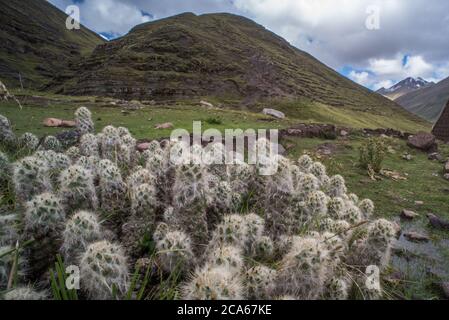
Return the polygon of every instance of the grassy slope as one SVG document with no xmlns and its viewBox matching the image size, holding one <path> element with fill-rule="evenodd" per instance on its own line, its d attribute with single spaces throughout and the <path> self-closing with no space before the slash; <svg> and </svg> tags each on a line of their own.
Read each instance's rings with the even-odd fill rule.
<svg viewBox="0 0 449 320">
<path fill-rule="evenodd" d="M 0 60 L 1 80 L 5 82 L 7 86 L 19 86 L 18 73 L 20 72 L 25 88 L 35 88 L 44 85 L 54 76 L 59 73 L 64 72 L 70 62 L 90 53 L 98 45 L 105 42 L 100 36 L 83 27 L 79 30 L 67 30 L 66 25 L 66 15 L 45 0 L 0 0 L 2 28 L 0 30 Z"/>
</svg>

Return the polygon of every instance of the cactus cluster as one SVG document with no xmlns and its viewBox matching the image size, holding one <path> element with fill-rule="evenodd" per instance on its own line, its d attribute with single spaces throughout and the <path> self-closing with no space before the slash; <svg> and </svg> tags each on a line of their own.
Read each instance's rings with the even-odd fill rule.
<svg viewBox="0 0 449 320">
<path fill-rule="evenodd" d="M 89 110 L 81 107 L 76 113 L 77 129 L 82 135 L 78 144 L 66 150 L 52 137 L 45 138 L 40 146 L 35 135 L 25 134 L 18 147 L 30 149 L 30 155 L 11 164 L 5 154 L 0 153 L 0 166 L 14 186 L 18 214 L 0 214 L 0 251 L 14 246 L 17 241 L 37 239 L 23 254 L 30 267 L 27 274 L 19 280 L 24 283 L 44 283 L 56 255 L 61 253 L 66 263 L 80 266 L 82 297 L 93 299 L 123 298 L 130 286 L 130 272 L 137 261 L 149 260 L 151 269 L 152 284 L 175 279 L 175 297 L 185 299 L 348 299 L 360 284 L 355 284 L 363 268 L 373 265 L 382 268 L 388 264 L 390 250 L 396 233 L 395 225 L 387 220 L 374 220 L 375 208 L 372 200 L 361 200 L 354 194 L 348 193 L 344 178 L 340 175 L 329 176 L 325 167 L 305 154 L 295 161 L 270 152 L 273 146 L 267 139 L 258 139 L 255 147 L 262 155 L 255 165 L 244 164 L 242 155 L 230 153 L 237 160 L 233 165 L 219 162 L 226 154 L 224 145 L 216 143 L 204 148 L 199 145 L 189 146 L 181 142 L 151 142 L 148 150 L 139 155 L 136 150 L 136 141 L 127 128 L 108 126 L 96 135 Z M 45 294 L 25 285 L 8 292 L 6 299 L 26 299 L 49 298 Z M 0 260 L 1 290 L 12 260 Z M 9 122 L 0 118 L 2 139 L 8 134 Z"/>
</svg>

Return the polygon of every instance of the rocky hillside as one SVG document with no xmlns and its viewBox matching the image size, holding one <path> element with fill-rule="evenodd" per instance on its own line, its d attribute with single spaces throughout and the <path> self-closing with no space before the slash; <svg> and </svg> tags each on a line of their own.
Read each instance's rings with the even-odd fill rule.
<svg viewBox="0 0 449 320">
<path fill-rule="evenodd" d="M 410 77 L 401 81 L 395 85 L 388 89 L 384 88 L 380 89 L 376 92 L 392 100 L 396 100 L 402 96 L 414 91 L 422 89 L 428 87 L 433 86 L 435 83 L 427 81 L 421 78 L 414 78 Z"/>
<path fill-rule="evenodd" d="M 167 100 L 183 98 L 211 97 L 234 102 L 238 101 L 250 104 L 268 99 L 291 98 L 304 97 L 331 106 L 409 117 L 408 113 L 391 101 L 362 87 L 343 77 L 308 54 L 293 47 L 288 42 L 249 19 L 229 14 L 210 14 L 198 16 L 187 13 L 169 18 L 144 24 L 136 27 L 126 36 L 97 47 L 91 56 L 77 66 L 73 78 L 63 83 L 58 79 L 53 87 L 57 93 L 80 95 L 103 95 L 126 99 L 155 100 Z"/>
<path fill-rule="evenodd" d="M 435 85 L 407 94 L 396 100 L 401 105 L 407 110 L 416 114 L 423 118 L 433 122 L 437 121 L 444 107 L 449 99 L 449 77 Z"/>
<path fill-rule="evenodd" d="M 38 88 L 44 85 L 59 73 L 64 73 L 72 61 L 92 52 L 97 45 L 104 43 L 103 38 L 83 27 L 79 30 L 69 31 L 66 27 L 66 15 L 45 0 L 0 0 L 0 78 L 9 87 L 20 86 L 19 73 L 22 78 L 24 88 Z"/>
</svg>

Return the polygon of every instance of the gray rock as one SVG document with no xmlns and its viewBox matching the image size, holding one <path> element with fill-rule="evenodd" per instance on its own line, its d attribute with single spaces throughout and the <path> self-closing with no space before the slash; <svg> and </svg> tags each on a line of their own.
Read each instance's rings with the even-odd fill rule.
<svg viewBox="0 0 449 320">
<path fill-rule="evenodd" d="M 280 119 L 285 119 L 285 114 L 277 110 L 273 109 L 266 108 L 263 110 L 263 114 L 267 115 Z"/>
<path fill-rule="evenodd" d="M 432 161 L 442 161 L 443 159 L 443 157 L 437 152 L 433 152 L 435 153 L 431 153 L 428 155 L 428 159 Z"/>
<path fill-rule="evenodd" d="M 444 178 L 445 179 L 449 181 L 449 173 L 448 173 L 443 176 Z"/>
<path fill-rule="evenodd" d="M 401 213 L 401 218 L 405 219 L 412 220 L 417 217 L 420 215 L 418 214 L 417 213 L 410 210 L 408 210 L 404 209 Z"/>
<path fill-rule="evenodd" d="M 431 213 L 427 214 L 427 218 L 428 218 L 430 223 L 433 227 L 438 229 L 449 230 L 449 221 L 444 220 L 437 216 Z"/>
<path fill-rule="evenodd" d="M 449 161 L 445 163 L 444 169 L 444 173 L 449 173 Z"/>
<path fill-rule="evenodd" d="M 409 241 L 414 242 L 426 242 L 430 241 L 430 238 L 426 235 L 416 232 L 412 232 L 414 231 L 410 232 L 404 233 L 404 237 Z"/>
<path fill-rule="evenodd" d="M 207 108 L 214 108 L 214 105 L 213 104 L 203 100 L 204 101 L 200 101 L 200 105 Z"/>
<path fill-rule="evenodd" d="M 427 152 L 432 153 L 436 152 L 438 149 L 438 145 L 437 145 L 435 136 L 433 134 L 424 132 L 421 132 L 417 134 L 409 137 L 408 140 L 408 145 L 413 148 L 423 151 Z"/>
</svg>

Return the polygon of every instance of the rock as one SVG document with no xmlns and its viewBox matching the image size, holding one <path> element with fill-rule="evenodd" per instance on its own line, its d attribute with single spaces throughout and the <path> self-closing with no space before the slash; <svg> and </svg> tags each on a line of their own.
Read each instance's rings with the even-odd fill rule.
<svg viewBox="0 0 449 320">
<path fill-rule="evenodd" d="M 413 160 L 413 156 L 407 153 L 403 155 L 402 158 L 403 159 L 407 161 L 411 161 Z"/>
<path fill-rule="evenodd" d="M 170 129 L 174 128 L 174 125 L 171 123 L 165 123 L 161 124 L 157 124 L 155 127 L 155 129 Z"/>
<path fill-rule="evenodd" d="M 428 155 L 428 159 L 432 161 L 440 161 L 444 158 L 437 152 L 433 152 L 435 153 L 431 153 Z"/>
<path fill-rule="evenodd" d="M 408 210 L 404 209 L 401 213 L 401 218 L 405 219 L 412 220 L 417 217 L 420 215 L 418 214 L 417 213 L 410 210 Z"/>
<path fill-rule="evenodd" d="M 422 201 L 415 201 L 415 205 L 420 206 L 424 205 L 424 202 Z"/>
<path fill-rule="evenodd" d="M 434 135 L 430 133 L 421 132 L 417 134 L 408 138 L 408 145 L 413 148 L 423 151 L 428 152 L 436 152 L 438 149 L 435 136 Z"/>
<path fill-rule="evenodd" d="M 76 122 L 72 120 L 62 120 L 61 127 L 70 128 L 76 127 Z"/>
<path fill-rule="evenodd" d="M 426 235 L 416 232 L 406 232 L 408 233 L 404 233 L 404 237 L 409 241 L 414 242 L 426 242 L 430 241 L 430 238 Z"/>
<path fill-rule="evenodd" d="M 44 119 L 43 123 L 45 127 L 60 127 L 62 125 L 62 121 L 61 119 L 53 118 L 47 118 L 45 119 Z"/>
<path fill-rule="evenodd" d="M 446 299 L 449 299 L 449 282 L 442 282 L 440 285 Z"/>
<path fill-rule="evenodd" d="M 150 143 L 141 143 L 137 145 L 137 150 L 141 152 L 143 152 L 149 149 L 150 145 Z"/>
<path fill-rule="evenodd" d="M 285 114 L 277 110 L 273 109 L 265 108 L 262 113 L 266 115 L 267 115 L 280 119 L 285 119 Z"/>
<path fill-rule="evenodd" d="M 445 164 L 444 169 L 444 173 L 449 173 L 449 162 L 448 160 Z"/>
<path fill-rule="evenodd" d="M 443 176 L 445 180 L 448 180 L 449 182 L 449 173 L 448 173 Z"/>
<path fill-rule="evenodd" d="M 427 214 L 427 218 L 428 218 L 430 223 L 433 227 L 438 229 L 449 230 L 449 221 L 444 220 L 437 216 L 431 213 Z"/>
<path fill-rule="evenodd" d="M 213 104 L 206 101 L 200 101 L 200 105 L 204 107 L 210 108 L 214 108 L 214 105 Z"/>
<path fill-rule="evenodd" d="M 341 130 L 340 132 L 340 136 L 345 137 L 347 137 L 349 134 L 349 132 L 345 130 Z"/>
</svg>

